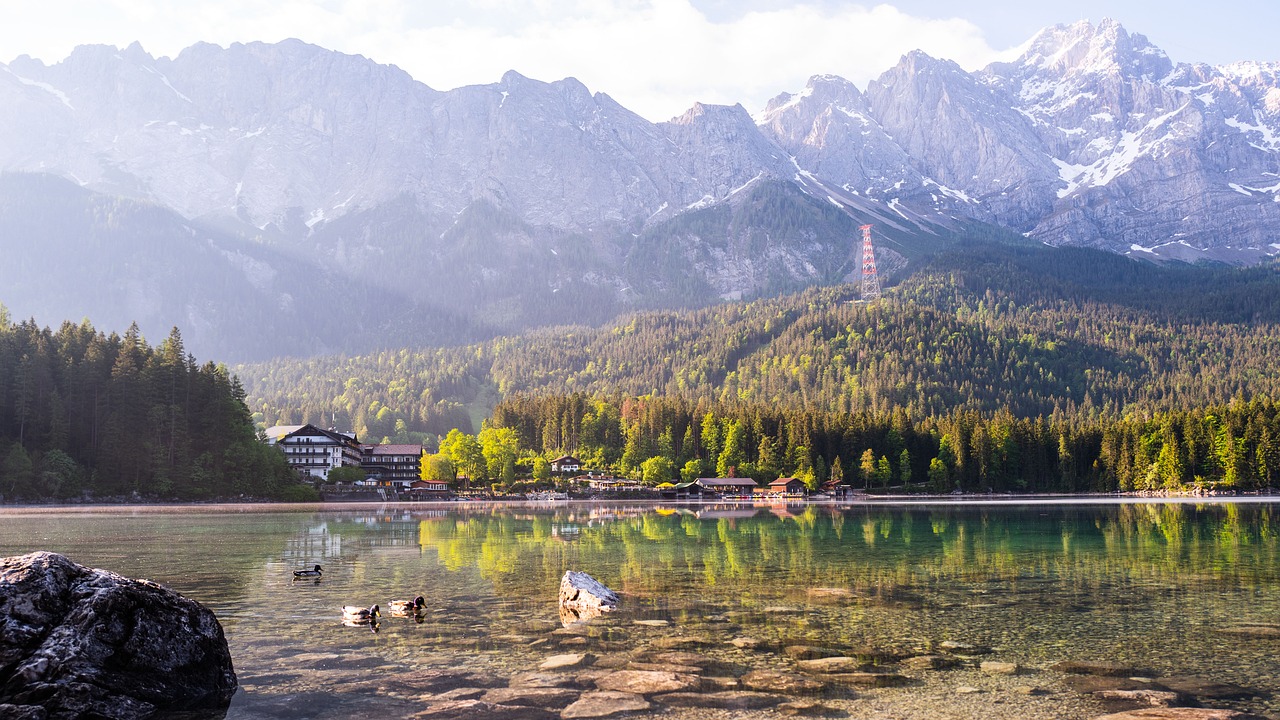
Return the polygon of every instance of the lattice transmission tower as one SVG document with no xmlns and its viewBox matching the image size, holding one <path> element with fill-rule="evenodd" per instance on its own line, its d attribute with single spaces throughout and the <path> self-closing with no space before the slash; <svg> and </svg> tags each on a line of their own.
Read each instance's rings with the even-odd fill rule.
<svg viewBox="0 0 1280 720">
<path fill-rule="evenodd" d="M 863 252 L 861 292 L 861 299 L 863 302 L 881 298 L 881 290 L 877 273 L 874 251 L 871 236 L 872 225 L 868 224 L 860 227 L 863 234 Z"/>
</svg>

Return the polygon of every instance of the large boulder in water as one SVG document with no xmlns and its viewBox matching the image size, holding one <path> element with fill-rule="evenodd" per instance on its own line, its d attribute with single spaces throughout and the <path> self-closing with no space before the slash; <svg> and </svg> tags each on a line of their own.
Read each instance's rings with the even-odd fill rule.
<svg viewBox="0 0 1280 720">
<path fill-rule="evenodd" d="M 126 578 L 110 572 L 84 567 L 57 553 L 42 552 L 0 559 L 0 706 L 44 710 L 36 717 L 142 719 L 160 710 L 225 709 L 238 686 L 222 627 L 211 610 L 153 582 Z"/>
</svg>

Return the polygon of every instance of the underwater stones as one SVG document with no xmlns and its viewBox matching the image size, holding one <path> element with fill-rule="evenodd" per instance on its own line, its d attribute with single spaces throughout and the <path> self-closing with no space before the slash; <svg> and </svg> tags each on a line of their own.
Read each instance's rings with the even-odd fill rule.
<svg viewBox="0 0 1280 720">
<path fill-rule="evenodd" d="M 777 705 L 775 709 L 780 715 L 796 717 L 818 717 L 837 714 L 837 710 L 819 702 L 810 700 L 796 700 Z"/>
<path fill-rule="evenodd" d="M 711 640 L 704 636 L 671 636 L 654 639 L 651 644 L 654 648 L 670 650 L 677 650 L 709 646 L 713 644 Z"/>
<path fill-rule="evenodd" d="M 643 656 L 646 661 L 656 663 L 663 663 L 704 668 L 715 663 L 714 659 L 706 655 L 690 652 L 674 651 L 657 653 L 649 653 Z"/>
<path fill-rule="evenodd" d="M 1256 692 L 1247 688 L 1237 685 L 1194 676 L 1170 676 L 1157 679 L 1159 685 L 1170 690 L 1200 699 L 1241 699 L 1257 696 Z"/>
<path fill-rule="evenodd" d="M 1095 697 L 1103 700 L 1127 702 L 1152 707 L 1175 707 L 1187 704 L 1185 697 L 1174 691 L 1154 689 L 1138 689 L 1134 690 L 1104 690 L 1093 693 Z"/>
<path fill-rule="evenodd" d="M 1110 714 L 1094 718 L 1094 720 L 1266 720 L 1260 716 L 1233 710 L 1202 708 L 1147 708 Z"/>
<path fill-rule="evenodd" d="M 577 687 L 579 683 L 576 676 L 557 672 L 526 672 L 512 676 L 507 687 L 534 688 L 572 688 Z"/>
<path fill-rule="evenodd" d="M 436 695 L 461 688 L 492 688 L 503 684 L 501 680 L 491 675 L 464 671 L 430 670 L 415 670 L 400 673 L 382 679 L 379 684 L 389 689 L 406 693 L 410 692 L 425 693 Z"/>
<path fill-rule="evenodd" d="M 809 678 L 798 675 L 770 670 L 756 670 L 743 675 L 740 679 L 741 685 L 750 690 L 779 693 L 790 695 L 820 693 L 826 688 L 824 684 Z"/>
<path fill-rule="evenodd" d="M 905 685 L 913 681 L 909 678 L 900 674 L 888 673 L 856 672 L 816 674 L 815 678 L 828 683 L 869 687 L 893 687 Z"/>
<path fill-rule="evenodd" d="M 223 629 L 212 612 L 195 602 L 150 581 L 129 579 L 108 571 L 86 568 L 57 553 L 41 552 L 0 559 L 0 664 L 8 675 L 0 691 L 0 702 L 20 707 L 14 714 L 32 715 L 28 707 L 39 707 L 49 719 L 90 717 L 141 718 L 163 710 L 225 709 L 238 686 Z"/>
<path fill-rule="evenodd" d="M 567 720 L 610 717 L 622 713 L 647 711 L 652 705 L 642 696 L 630 693 L 611 691 L 598 691 L 585 693 L 562 711 L 560 717 Z"/>
<path fill-rule="evenodd" d="M 986 646 L 954 641 L 943 641 L 937 645 L 938 649 L 952 654 L 966 656 L 989 654 L 993 652 L 991 648 Z"/>
<path fill-rule="evenodd" d="M 810 659 L 797 660 L 796 667 L 806 673 L 841 673 L 864 672 L 869 668 L 869 664 L 863 662 L 856 658 L 845 656 L 830 656 Z"/>
<path fill-rule="evenodd" d="M 730 644 L 739 649 L 746 650 L 755 650 L 765 646 L 765 641 L 752 637 L 737 637 L 729 641 Z"/>
<path fill-rule="evenodd" d="M 1009 662 L 991 661 L 984 661 L 979 664 L 980 671 L 987 674 L 998 675 L 1015 675 L 1020 673 L 1021 669 L 1018 664 Z"/>
<path fill-rule="evenodd" d="M 912 670 L 941 670 L 952 669 L 960 665 L 960 661 L 953 657 L 938 655 L 922 655 L 908 658 L 901 661 L 900 665 L 904 668 Z"/>
<path fill-rule="evenodd" d="M 656 671 L 628 670 L 618 670 L 596 680 L 597 689 L 643 695 L 698 690 L 701 684 L 700 678 L 690 674 Z"/>
<path fill-rule="evenodd" d="M 1145 675 L 1143 671 L 1128 666 L 1107 662 L 1061 661 L 1050 666 L 1048 669 L 1068 674 L 1105 676 L 1114 677 L 1131 677 Z"/>
<path fill-rule="evenodd" d="M 556 655 L 549 657 L 539 665 L 539 669 L 546 671 L 577 669 L 591 665 L 596 660 L 595 656 L 589 653 L 571 653 Z"/>
<path fill-rule="evenodd" d="M 548 708 L 563 708 L 576 700 L 580 694 L 575 690 L 563 688 L 515 687 L 489 689 L 479 700 L 496 705 L 503 705 Z"/>
<path fill-rule="evenodd" d="M 783 654 L 793 659 L 800 660 L 810 660 L 815 659 L 842 656 L 846 653 L 838 649 L 806 645 L 790 645 L 783 648 Z"/>
<path fill-rule="evenodd" d="M 559 712 L 534 707 L 494 704 L 479 700 L 458 700 L 434 704 L 413 716 L 417 720 L 554 720 L 560 717 Z"/>
<path fill-rule="evenodd" d="M 659 695 L 653 698 L 657 702 L 668 706 L 733 710 L 743 710 L 760 709 L 775 706 L 787 700 L 785 696 L 769 693 L 737 690 L 710 692 L 677 692 Z"/>
<path fill-rule="evenodd" d="M 1221 634 L 1250 639 L 1280 639 L 1280 625 L 1264 624 L 1249 624 L 1247 625 L 1237 625 L 1220 628 L 1216 631 Z"/>
<path fill-rule="evenodd" d="M 667 627 L 671 624 L 669 620 L 653 619 L 639 619 L 632 622 L 635 625 L 646 627 Z"/>
</svg>

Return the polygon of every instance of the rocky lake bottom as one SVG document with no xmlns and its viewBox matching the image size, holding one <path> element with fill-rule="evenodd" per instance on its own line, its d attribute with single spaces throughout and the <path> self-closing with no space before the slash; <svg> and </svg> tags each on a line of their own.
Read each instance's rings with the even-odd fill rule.
<svg viewBox="0 0 1280 720">
<path fill-rule="evenodd" d="M 1163 504 L 1048 507 L 684 507 L 622 506 L 451 508 L 400 507 L 227 511 L 6 515 L 0 534 L 3 555 L 49 548 L 91 565 L 157 580 L 213 608 L 225 627 L 241 686 L 225 718 L 562 718 L 613 717 L 1088 718 L 1163 706 L 1219 709 L 1218 717 L 1280 717 L 1280 566 L 1271 505 Z M 555 599 L 560 574 L 584 569 L 621 594 L 620 609 L 588 620 L 561 615 Z M 420 617 L 382 617 L 375 627 L 343 625 L 340 608 L 417 596 L 428 598 Z M 322 563 L 323 579 L 294 581 L 291 570 Z M 1203 711 L 1173 711 L 1160 717 L 1212 717 Z"/>
</svg>

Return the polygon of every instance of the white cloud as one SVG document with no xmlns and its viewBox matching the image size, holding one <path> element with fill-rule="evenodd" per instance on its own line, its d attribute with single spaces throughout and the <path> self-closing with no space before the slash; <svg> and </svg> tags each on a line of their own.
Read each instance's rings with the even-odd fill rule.
<svg viewBox="0 0 1280 720">
<path fill-rule="evenodd" d="M 547 81 L 572 76 L 648 118 L 659 121 L 681 113 L 694 102 L 741 103 L 750 111 L 759 110 L 767 99 L 780 92 L 798 90 L 813 73 L 840 74 L 861 86 L 896 63 L 902 54 L 916 48 L 974 69 L 998 57 L 975 25 L 966 21 L 916 18 L 887 5 L 833 7 L 807 3 L 745 14 L 722 23 L 710 20 L 687 0 L 502 0 L 415 2 L 411 0 L 287 0 L 271 3 L 230 0 L 181 4 L 143 0 L 48 0 L 43 3 L 23 3 L 0 31 L 0 48 L 35 55 L 49 62 L 59 60 L 76 44 L 95 42 L 123 46 L 137 39 L 154 55 L 171 55 L 200 40 L 218 43 L 276 41 L 291 37 L 401 67 L 422 82 L 438 89 L 496 82 L 507 69 Z"/>
</svg>

